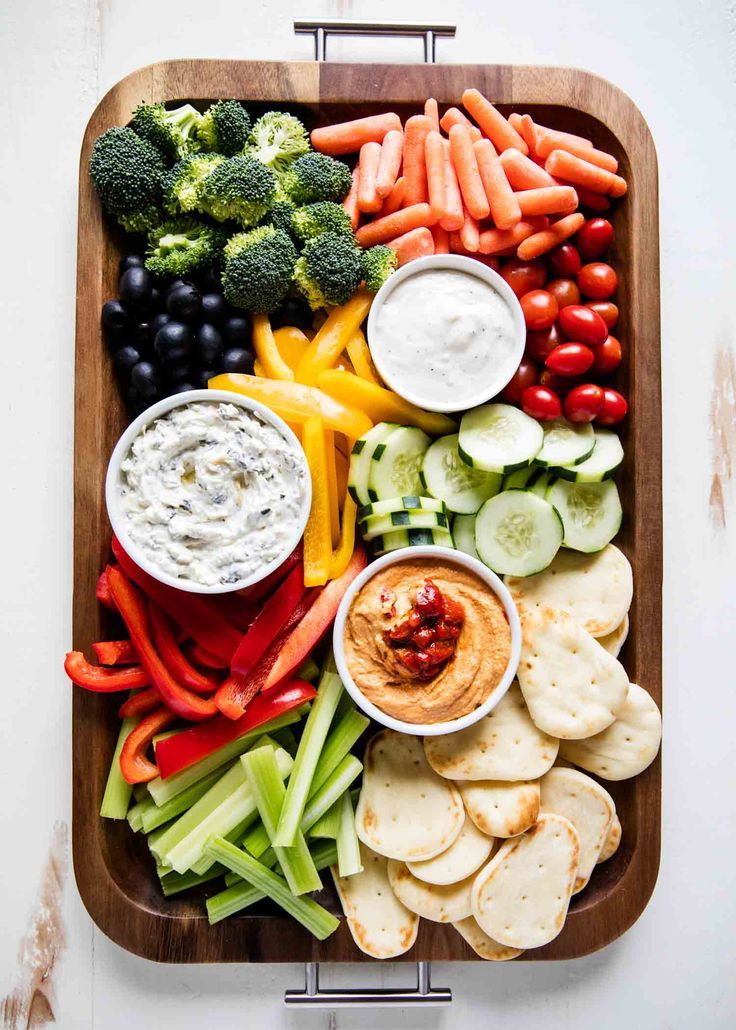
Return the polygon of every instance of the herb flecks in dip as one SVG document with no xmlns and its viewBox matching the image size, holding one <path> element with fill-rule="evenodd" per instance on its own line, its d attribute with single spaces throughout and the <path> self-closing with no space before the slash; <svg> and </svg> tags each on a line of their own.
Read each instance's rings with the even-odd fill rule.
<svg viewBox="0 0 736 1030">
<path fill-rule="evenodd" d="M 461 606 L 449 596 L 443 594 L 430 578 L 417 591 L 413 605 L 398 624 L 384 632 L 384 640 L 393 650 L 401 670 L 405 670 L 413 679 L 426 680 L 433 679 L 454 655 L 464 620 L 464 612 Z"/>
<path fill-rule="evenodd" d="M 243 581 L 282 555 L 294 535 L 303 507 L 307 478 L 303 453 L 274 426 L 239 406 L 215 402 L 199 402 L 178 407 L 145 428 L 133 443 L 121 466 L 120 509 L 130 538 L 153 565 L 170 576 L 205 586 L 230 585 Z"/>
<path fill-rule="evenodd" d="M 511 632 L 502 603 L 488 585 L 474 573 L 450 561 L 427 558 L 401 560 L 385 567 L 368 580 L 352 601 L 345 624 L 344 645 L 346 664 L 358 689 L 384 713 L 407 722 L 432 724 L 456 719 L 471 712 L 485 701 L 502 678 L 511 655 Z M 397 650 L 387 634 L 401 625 L 412 610 L 428 579 L 441 595 L 462 610 L 463 620 L 454 643 L 454 652 L 429 680 L 415 677 L 397 657 Z"/>
</svg>

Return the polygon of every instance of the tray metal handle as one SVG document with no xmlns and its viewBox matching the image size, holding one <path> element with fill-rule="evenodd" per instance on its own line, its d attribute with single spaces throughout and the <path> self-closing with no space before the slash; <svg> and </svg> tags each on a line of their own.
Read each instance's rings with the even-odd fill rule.
<svg viewBox="0 0 736 1030">
<path fill-rule="evenodd" d="M 284 1004 L 290 1007 L 329 1009 L 343 1008 L 428 1006 L 435 1007 L 446 1006 L 452 1003 L 452 992 L 450 988 L 439 988 L 431 986 L 431 962 L 417 962 L 417 984 L 415 988 L 365 988 L 321 989 L 319 983 L 319 963 L 305 963 L 305 985 L 303 990 L 287 990 L 284 995 Z"/>
<path fill-rule="evenodd" d="M 348 19 L 328 19 L 302 19 L 293 21 L 295 34 L 312 35 L 314 42 L 315 60 L 319 62 L 328 60 L 326 53 L 328 36 L 412 37 L 423 39 L 424 63 L 434 63 L 436 58 L 435 47 L 437 37 L 453 38 L 456 33 L 456 25 L 449 23 L 383 22 L 360 21 Z"/>
</svg>

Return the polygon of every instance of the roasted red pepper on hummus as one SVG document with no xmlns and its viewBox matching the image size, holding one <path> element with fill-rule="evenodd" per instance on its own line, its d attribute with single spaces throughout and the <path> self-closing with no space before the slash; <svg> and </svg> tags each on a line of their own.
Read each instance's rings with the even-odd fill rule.
<svg viewBox="0 0 736 1030">
<path fill-rule="evenodd" d="M 395 651 L 396 657 L 417 679 L 426 680 L 434 678 L 443 666 L 453 657 L 465 617 L 463 607 L 450 597 L 443 594 L 433 581 L 428 577 L 417 591 L 414 603 L 398 625 L 384 632 L 384 639 Z"/>
</svg>

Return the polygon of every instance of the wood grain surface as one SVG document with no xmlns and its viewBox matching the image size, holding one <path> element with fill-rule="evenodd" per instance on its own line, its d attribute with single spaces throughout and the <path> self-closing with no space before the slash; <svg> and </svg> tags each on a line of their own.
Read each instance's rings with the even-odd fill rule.
<svg viewBox="0 0 736 1030">
<path fill-rule="evenodd" d="M 506 112 L 527 111 L 543 123 L 587 135 L 618 158 L 630 190 L 613 217 L 616 230 L 612 262 L 620 271 L 618 334 L 628 343 L 617 381 L 630 400 L 632 415 L 624 432 L 626 459 L 618 480 L 626 513 L 618 543 L 633 562 L 635 582 L 632 630 L 621 656 L 631 679 L 646 688 L 661 705 L 661 612 L 662 542 L 658 198 L 656 154 L 646 122 L 628 97 L 607 81 L 577 70 L 518 66 L 452 65 L 358 65 L 187 60 L 158 63 L 127 76 L 107 93 L 90 118 L 83 141 L 80 166 L 77 293 L 75 419 L 74 648 L 89 652 L 91 643 L 108 635 L 113 627 L 95 600 L 95 582 L 109 555 L 110 532 L 104 507 L 103 488 L 107 460 L 127 420 L 99 328 L 100 304 L 115 295 L 122 238 L 104 220 L 86 170 L 93 139 L 111 125 L 125 124 L 140 100 L 203 101 L 221 97 L 240 98 L 257 112 L 273 105 L 295 109 L 310 126 L 393 107 L 403 115 L 416 112 L 430 94 L 443 105 L 455 104 L 464 88 L 475 85 Z M 354 944 L 345 924 L 322 944 L 265 905 L 209 928 L 200 895 L 164 900 L 144 841 L 124 824 L 99 819 L 98 810 L 117 731 L 117 719 L 109 698 L 73 690 L 73 852 L 76 880 L 84 903 L 99 928 L 121 946 L 141 956 L 164 962 L 222 962 L 367 961 Z M 568 959 L 596 951 L 624 932 L 644 910 L 655 883 L 659 865 L 661 758 L 635 780 L 610 785 L 623 825 L 623 844 L 614 858 L 596 869 L 589 887 L 573 901 L 565 929 L 551 945 L 524 955 L 525 959 Z M 402 960 L 471 960 L 477 957 L 452 928 L 423 920 L 416 944 Z M 331 887 L 320 901 L 339 911 Z"/>
</svg>

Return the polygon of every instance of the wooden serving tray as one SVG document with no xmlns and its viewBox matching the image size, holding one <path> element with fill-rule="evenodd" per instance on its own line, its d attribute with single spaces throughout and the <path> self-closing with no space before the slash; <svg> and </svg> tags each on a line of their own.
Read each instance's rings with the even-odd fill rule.
<svg viewBox="0 0 736 1030">
<path fill-rule="evenodd" d="M 619 159 L 630 190 L 614 214 L 615 238 L 612 261 L 620 271 L 618 334 L 625 346 L 618 384 L 629 399 L 632 413 L 624 430 L 625 462 L 618 480 L 626 513 L 618 542 L 633 562 L 635 585 L 630 636 L 621 657 L 631 677 L 661 702 L 661 618 L 662 542 L 660 373 L 657 164 L 653 141 L 641 113 L 621 90 L 589 73 L 570 69 L 475 65 L 370 65 L 183 60 L 159 63 L 135 72 L 113 87 L 93 112 L 84 137 L 80 165 L 76 348 L 74 647 L 89 654 L 92 641 L 106 638 L 106 615 L 95 599 L 96 580 L 109 555 L 110 532 L 102 494 L 107 460 L 127 420 L 100 330 L 100 305 L 116 294 L 121 240 L 104 219 L 86 169 L 94 139 L 108 127 L 126 123 L 139 101 L 205 101 L 235 96 L 257 111 L 288 106 L 311 126 L 391 109 L 404 116 L 419 111 L 426 97 L 435 96 L 442 105 L 457 104 L 464 88 L 474 85 L 507 112 L 528 112 L 544 124 L 586 135 Z M 143 957 L 166 962 L 367 961 L 353 942 L 346 924 L 323 943 L 266 905 L 210 928 L 200 894 L 165 900 L 143 840 L 124 823 L 99 819 L 98 810 L 119 723 L 111 699 L 73 688 L 73 856 L 78 889 L 93 920 L 114 942 Z M 606 786 L 615 798 L 623 829 L 623 843 L 614 858 L 597 869 L 588 888 L 573 900 L 566 925 L 556 941 L 522 958 L 568 960 L 600 949 L 629 928 L 644 909 L 655 884 L 659 864 L 661 767 L 659 759 L 636 779 Z M 453 928 L 422 920 L 416 945 L 401 960 L 471 960 L 477 957 Z M 331 885 L 323 903 L 340 911 Z"/>
</svg>

